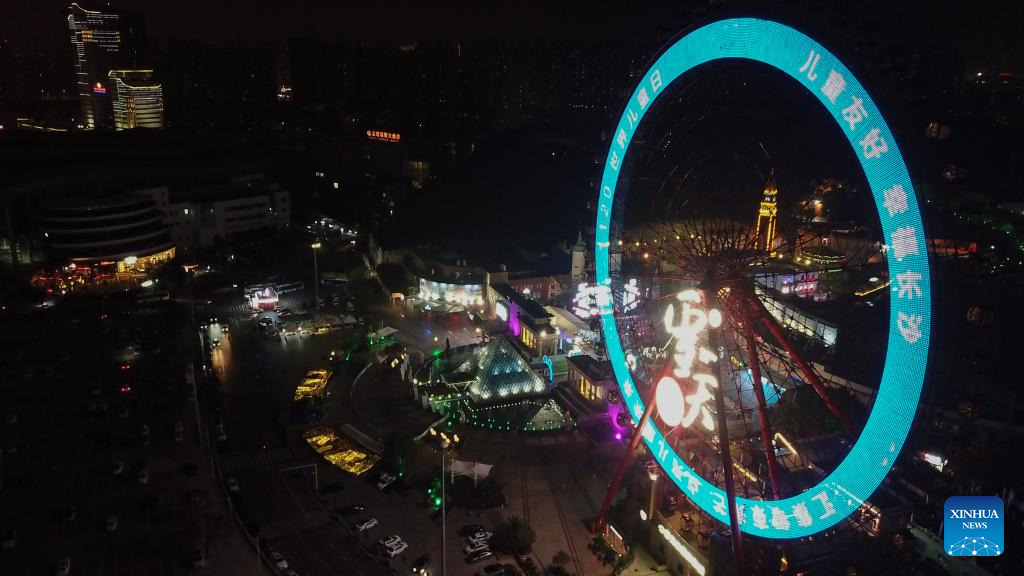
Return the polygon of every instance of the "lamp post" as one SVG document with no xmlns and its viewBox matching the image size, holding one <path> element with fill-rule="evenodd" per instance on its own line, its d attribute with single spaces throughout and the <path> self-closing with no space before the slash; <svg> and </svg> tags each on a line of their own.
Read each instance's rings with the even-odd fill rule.
<svg viewBox="0 0 1024 576">
<path fill-rule="evenodd" d="M 443 433 L 439 439 L 437 433 L 432 427 L 430 430 L 431 435 L 438 439 L 441 457 L 441 513 L 442 535 L 442 575 L 447 573 L 446 570 L 447 550 L 446 543 L 446 508 L 445 485 L 445 460 L 447 453 L 453 449 L 459 442 L 459 436 L 455 433 L 450 441 Z"/>
<path fill-rule="evenodd" d="M 321 243 L 318 241 L 310 245 L 313 251 L 314 277 L 315 299 L 315 307 L 319 308 L 319 282 L 317 264 L 317 250 L 321 247 Z"/>
</svg>

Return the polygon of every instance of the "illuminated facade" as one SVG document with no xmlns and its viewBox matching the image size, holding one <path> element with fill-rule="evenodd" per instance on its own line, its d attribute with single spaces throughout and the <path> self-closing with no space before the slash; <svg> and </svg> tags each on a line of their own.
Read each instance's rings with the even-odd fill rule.
<svg viewBox="0 0 1024 576">
<path fill-rule="evenodd" d="M 36 214 L 49 245 L 51 256 L 79 265 L 116 265 L 118 272 L 129 272 L 148 268 L 173 257 L 174 247 L 170 231 L 164 223 L 164 215 L 150 198 L 133 195 L 74 200 L 65 199 L 43 204 Z"/>
<path fill-rule="evenodd" d="M 162 129 L 164 125 L 163 94 L 161 85 L 153 82 L 153 70 L 111 70 L 108 75 L 112 98 L 114 128 L 118 131 L 137 128 Z"/>
<path fill-rule="evenodd" d="M 584 355 L 566 357 L 567 369 L 567 385 L 583 399 L 599 407 L 605 407 L 609 397 L 609 392 L 615 389 L 616 385 L 611 369 L 611 365 L 606 361 L 600 361 L 590 356 Z"/>
<path fill-rule="evenodd" d="M 755 248 L 774 252 L 774 243 L 776 236 L 777 206 L 777 197 L 778 189 L 774 182 L 774 179 L 770 179 L 764 191 L 759 207 L 755 230 Z"/>
<path fill-rule="evenodd" d="M 108 82 L 108 72 L 117 66 L 121 52 L 120 16 L 112 12 L 86 10 L 76 3 L 72 3 L 68 9 L 67 20 L 72 47 L 75 58 L 75 71 L 77 90 L 82 112 L 81 126 L 86 129 L 111 126 L 110 106 L 111 98 Z"/>
</svg>

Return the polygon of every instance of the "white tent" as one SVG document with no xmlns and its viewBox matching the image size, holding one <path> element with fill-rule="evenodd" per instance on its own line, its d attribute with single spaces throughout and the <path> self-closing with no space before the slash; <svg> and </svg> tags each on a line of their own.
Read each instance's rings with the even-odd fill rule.
<svg viewBox="0 0 1024 576">
<path fill-rule="evenodd" d="M 494 465 L 484 464 L 477 462 L 462 461 L 452 459 L 448 466 L 451 472 L 453 481 L 456 475 L 463 476 L 467 476 L 473 478 L 475 482 L 480 479 L 488 477 Z"/>
</svg>

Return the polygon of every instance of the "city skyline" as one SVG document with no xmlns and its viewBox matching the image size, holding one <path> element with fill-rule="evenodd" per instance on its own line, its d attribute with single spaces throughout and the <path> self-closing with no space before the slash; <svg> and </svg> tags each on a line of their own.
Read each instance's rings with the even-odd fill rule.
<svg viewBox="0 0 1024 576">
<path fill-rule="evenodd" d="M 17 30 L 0 23 L 0 537 L 5 575 L 208 574 L 483 576 L 1017 576 L 1024 563 L 1024 464 L 1009 457 L 1024 438 L 1015 362 L 1024 274 L 1024 40 L 1015 29 L 1024 7 L 797 0 L 764 6 L 747 0 L 608 5 L 261 2 L 42 2 L 13 8 Z"/>
</svg>

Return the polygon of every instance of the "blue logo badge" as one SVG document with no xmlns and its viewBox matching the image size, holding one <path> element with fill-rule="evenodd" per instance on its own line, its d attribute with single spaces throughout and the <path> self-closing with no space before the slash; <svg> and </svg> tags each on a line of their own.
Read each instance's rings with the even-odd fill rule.
<svg viewBox="0 0 1024 576">
<path fill-rule="evenodd" d="M 954 496 L 946 500 L 944 509 L 944 545 L 946 553 L 952 556 L 1000 556 L 1004 549 L 1004 514 L 1005 510 L 1003 502 L 998 496 Z"/>
</svg>

